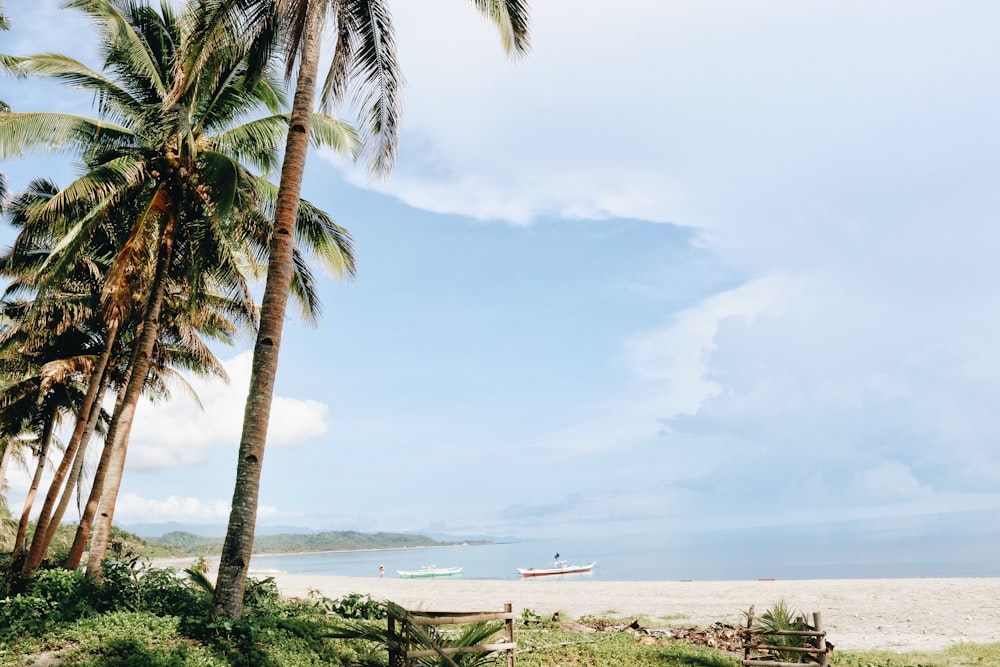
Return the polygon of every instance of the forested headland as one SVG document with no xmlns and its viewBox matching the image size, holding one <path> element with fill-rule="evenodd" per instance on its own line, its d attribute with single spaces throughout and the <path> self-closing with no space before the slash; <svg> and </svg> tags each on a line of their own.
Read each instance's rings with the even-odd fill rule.
<svg viewBox="0 0 1000 667">
<path fill-rule="evenodd" d="M 254 552 L 259 554 L 270 553 L 297 553 L 331 551 L 371 550 L 445 546 L 461 544 L 485 544 L 489 541 L 439 541 L 423 535 L 384 532 L 366 533 L 355 531 L 326 531 L 312 534 L 296 534 L 288 533 L 256 536 L 254 544 Z M 135 538 L 147 546 L 141 552 L 151 557 L 214 556 L 221 554 L 223 538 L 207 537 L 184 531 L 174 531 L 155 538 Z"/>
</svg>

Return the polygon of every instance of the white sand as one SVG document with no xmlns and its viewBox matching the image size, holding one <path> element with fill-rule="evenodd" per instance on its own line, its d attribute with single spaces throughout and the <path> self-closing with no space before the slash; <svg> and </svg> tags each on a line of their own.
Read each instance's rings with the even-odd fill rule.
<svg viewBox="0 0 1000 667">
<path fill-rule="evenodd" d="M 388 599 L 411 609 L 450 611 L 501 610 L 505 602 L 512 602 L 516 613 L 529 609 L 542 615 L 560 611 L 565 619 L 591 614 L 617 617 L 644 616 L 655 626 L 695 627 L 720 622 L 741 626 L 745 621 L 743 613 L 754 604 L 758 614 L 782 598 L 794 611 L 821 612 L 823 624 L 837 650 L 940 651 L 955 643 L 991 643 L 1000 641 L 1000 578 L 835 580 L 703 582 L 612 582 L 583 579 L 539 580 L 409 579 L 273 574 L 283 595 L 306 598 L 312 590 L 331 599 L 354 593 L 367 594 L 377 599 Z"/>
<path fill-rule="evenodd" d="M 460 611 L 500 611 L 505 602 L 511 602 L 517 615 L 527 608 L 543 616 L 559 611 L 564 618 L 574 619 L 586 615 L 625 618 L 642 616 L 653 627 L 703 627 L 718 621 L 740 627 L 745 621 L 744 613 L 753 604 L 759 614 L 781 599 L 797 612 L 821 612 L 823 624 L 837 650 L 885 650 L 897 652 L 940 651 L 956 643 L 1000 643 L 1000 578 L 898 579 L 766 581 L 708 581 L 612 582 L 581 578 L 495 580 L 455 578 L 417 579 L 250 573 L 253 577 L 273 576 L 283 595 L 304 598 L 313 593 L 334 599 L 353 593 L 367 594 L 378 600 L 391 600 L 413 610 Z M 181 568 L 189 566 L 191 559 L 157 560 L 156 566 Z"/>
</svg>

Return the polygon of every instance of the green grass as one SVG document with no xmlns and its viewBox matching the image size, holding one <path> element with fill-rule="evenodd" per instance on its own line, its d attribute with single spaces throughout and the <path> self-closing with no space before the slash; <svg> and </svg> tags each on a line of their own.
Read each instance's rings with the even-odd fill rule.
<svg viewBox="0 0 1000 667">
<path fill-rule="evenodd" d="M 943 652 L 933 653 L 914 653 L 900 654 L 882 651 L 850 652 L 835 653 L 831 662 L 831 667 L 992 667 L 1000 665 L 1000 643 L 986 645 L 970 644 L 956 645 Z"/>
<path fill-rule="evenodd" d="M 339 600 L 282 601 L 270 579 L 248 584 L 244 618 L 237 621 L 209 619 L 207 590 L 195 579 L 172 571 L 152 570 L 127 565 L 109 568 L 109 583 L 97 588 L 79 574 L 55 570 L 43 572 L 23 590 L 0 590 L 0 667 L 22 667 L 54 652 L 65 667 L 302 667 L 322 665 L 336 667 L 383 667 L 387 664 L 384 607 L 366 596 L 352 595 Z M 586 632 L 566 630 L 526 609 L 515 628 L 518 667 L 740 667 L 739 656 L 670 639 L 645 636 L 640 643 L 631 632 L 611 631 Z M 965 645 L 936 653 L 836 652 L 830 667 L 991 667 L 1000 665 L 1000 644 Z M 369 639 L 338 639 L 335 626 L 349 623 L 370 628 Z M 579 619 L 606 627 L 627 624 L 621 619 Z M 643 619 L 643 627 L 663 627 L 662 619 Z M 504 665 L 502 657 L 481 664 Z"/>
<path fill-rule="evenodd" d="M 639 645 L 629 633 L 618 632 L 578 633 L 549 628 L 514 633 L 519 650 L 516 660 L 518 667 L 599 667 L 622 666 L 647 667 L 738 667 L 740 661 L 721 652 L 684 643 L 667 641 L 661 645 Z"/>
</svg>

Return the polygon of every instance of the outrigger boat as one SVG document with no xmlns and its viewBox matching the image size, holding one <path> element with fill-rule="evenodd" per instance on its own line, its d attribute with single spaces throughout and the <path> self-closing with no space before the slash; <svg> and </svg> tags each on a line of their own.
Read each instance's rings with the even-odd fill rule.
<svg viewBox="0 0 1000 667">
<path fill-rule="evenodd" d="M 454 576 L 460 574 L 464 568 L 460 567 L 437 567 L 433 565 L 428 565 L 416 570 L 396 570 L 401 578 L 420 578 L 439 577 Z"/>
<path fill-rule="evenodd" d="M 586 573 L 591 571 L 596 564 L 596 560 L 585 565 L 572 565 L 564 560 L 553 561 L 547 568 L 517 568 L 517 571 L 525 578 L 531 577 L 557 575 Z"/>
</svg>

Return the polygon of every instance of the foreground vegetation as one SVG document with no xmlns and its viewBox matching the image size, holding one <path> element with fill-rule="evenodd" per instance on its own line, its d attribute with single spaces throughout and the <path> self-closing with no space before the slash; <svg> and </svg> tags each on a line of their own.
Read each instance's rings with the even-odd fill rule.
<svg viewBox="0 0 1000 667">
<path fill-rule="evenodd" d="M 80 573 L 57 569 L 42 569 L 32 580 L 13 579 L 0 594 L 0 667 L 40 664 L 84 666 L 177 667 L 295 667 L 300 665 L 387 666 L 385 605 L 364 596 L 350 595 L 336 601 L 317 596 L 304 600 L 281 599 L 272 580 L 250 580 L 244 602 L 244 616 L 238 620 L 214 619 L 209 614 L 212 586 L 198 567 L 183 571 L 149 568 L 137 560 L 106 563 L 104 584 L 96 584 Z M 738 667 L 739 656 L 667 638 L 641 643 L 630 631 L 589 632 L 581 627 L 570 629 L 525 610 L 514 634 L 518 645 L 517 665 L 524 667 L 627 665 L 641 667 Z M 1000 664 L 1000 644 L 987 646 L 963 645 L 940 654 L 836 653 L 831 663 L 835 667 L 951 667 Z M 505 664 L 498 656 L 456 655 L 456 662 L 464 667 Z M 453 645 L 478 642 L 495 628 L 479 628 L 464 638 L 444 633 L 442 637 Z"/>
</svg>

